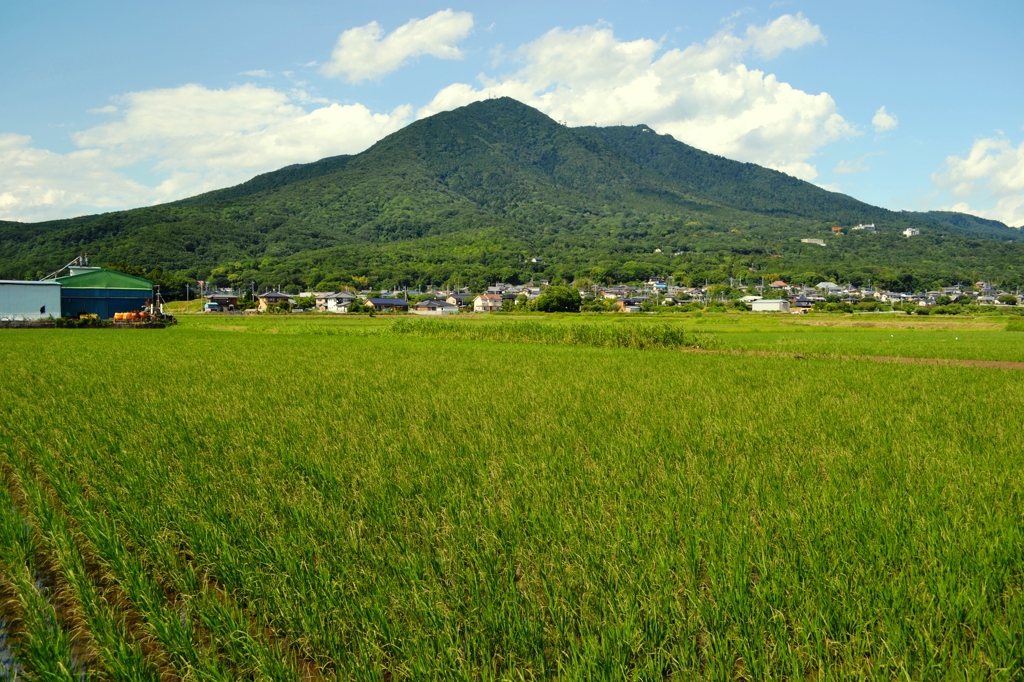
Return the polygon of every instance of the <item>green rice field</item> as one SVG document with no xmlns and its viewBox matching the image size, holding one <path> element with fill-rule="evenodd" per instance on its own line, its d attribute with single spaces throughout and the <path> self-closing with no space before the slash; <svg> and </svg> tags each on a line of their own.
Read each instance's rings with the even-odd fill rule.
<svg viewBox="0 0 1024 682">
<path fill-rule="evenodd" d="M 726 314 L 674 317 L 580 316 L 433 320 L 315 316 L 187 316 L 167 330 L 0 329 L 0 678 L 34 680 L 622 680 L 1024 679 L 1024 361 L 1024 333 L 1008 331 L 1006 318 L 777 318 Z"/>
</svg>

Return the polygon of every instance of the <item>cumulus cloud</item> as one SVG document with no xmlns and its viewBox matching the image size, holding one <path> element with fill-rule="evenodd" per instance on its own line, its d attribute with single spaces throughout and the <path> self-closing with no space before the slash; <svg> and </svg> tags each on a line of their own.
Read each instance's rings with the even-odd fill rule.
<svg viewBox="0 0 1024 682">
<path fill-rule="evenodd" d="M 891 114 L 886 111 L 886 107 L 882 105 L 876 112 L 872 119 L 872 124 L 876 132 L 886 132 L 895 129 L 898 125 L 898 119 L 895 114 Z"/>
<path fill-rule="evenodd" d="M 241 75 L 244 75 L 252 77 L 267 78 L 271 77 L 273 74 L 269 71 L 261 69 L 252 70 L 241 72 Z"/>
<path fill-rule="evenodd" d="M 836 103 L 827 93 L 811 94 L 795 88 L 772 75 L 746 67 L 740 60 L 752 50 L 767 56 L 824 39 L 819 29 L 799 14 L 783 16 L 763 26 L 750 27 L 742 38 L 727 29 L 705 42 L 663 52 L 659 42 L 648 39 L 621 42 L 607 25 L 585 26 L 570 30 L 554 29 L 516 52 L 520 70 L 502 78 L 481 77 L 481 88 L 460 82 L 445 88 L 417 114 L 421 117 L 493 96 L 511 96 L 572 125 L 647 124 L 682 141 L 728 157 L 762 164 L 808 180 L 816 178 L 817 170 L 809 161 L 817 149 L 829 142 L 858 133 L 837 111 Z"/>
<path fill-rule="evenodd" d="M 942 168 L 932 175 L 933 182 L 940 187 L 948 188 L 959 201 L 950 209 L 998 220 L 1016 227 L 1024 226 L 1024 143 L 1016 147 L 1005 137 L 977 139 L 966 157 L 948 156 Z M 985 209 L 972 208 L 967 201 L 988 203 L 993 207 Z"/>
<path fill-rule="evenodd" d="M 796 49 L 806 45 L 825 42 L 825 38 L 819 26 L 814 25 L 801 14 L 785 15 L 763 26 L 749 26 L 746 32 L 748 44 L 764 59 L 774 59 L 787 49 Z"/>
<path fill-rule="evenodd" d="M 253 175 L 293 163 L 313 161 L 330 155 L 359 152 L 380 138 L 406 125 L 412 118 L 412 109 L 404 105 L 389 113 L 374 113 L 361 104 L 348 105 L 330 104 L 307 111 L 291 95 L 269 88 L 249 84 L 221 90 L 194 85 L 132 93 L 119 99 L 121 117 L 72 135 L 78 149 L 65 155 L 34 147 L 27 136 L 0 135 L 0 219 L 39 220 L 168 201 L 246 180 Z M 128 178 L 128 169 L 146 168 L 158 181 L 147 185 Z"/>
<path fill-rule="evenodd" d="M 424 19 L 411 20 L 385 37 L 382 27 L 375 21 L 363 26 L 350 29 L 341 34 L 334 49 L 330 60 L 321 67 L 321 71 L 325 76 L 342 78 L 352 83 L 381 77 L 398 69 L 411 58 L 427 54 L 442 59 L 459 59 L 463 56 L 456 44 L 470 34 L 473 24 L 472 14 L 465 12 L 456 12 L 448 9 L 436 13 Z"/>
</svg>

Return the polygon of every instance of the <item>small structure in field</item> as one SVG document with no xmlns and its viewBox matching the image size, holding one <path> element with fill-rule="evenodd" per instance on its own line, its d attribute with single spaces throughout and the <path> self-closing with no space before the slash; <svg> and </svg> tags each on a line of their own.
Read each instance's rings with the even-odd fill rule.
<svg viewBox="0 0 1024 682">
<path fill-rule="evenodd" d="M 478 295 L 473 301 L 473 308 L 474 312 L 493 312 L 501 310 L 503 299 L 500 294 L 489 293 Z"/>
<path fill-rule="evenodd" d="M 760 299 L 751 303 L 753 312 L 790 312 L 790 304 L 788 300 L 784 299 Z"/>
<path fill-rule="evenodd" d="M 427 315 L 436 316 L 453 314 L 458 312 L 458 306 L 447 301 L 437 300 L 426 300 L 416 303 L 413 307 L 412 312 L 419 315 Z"/>
</svg>

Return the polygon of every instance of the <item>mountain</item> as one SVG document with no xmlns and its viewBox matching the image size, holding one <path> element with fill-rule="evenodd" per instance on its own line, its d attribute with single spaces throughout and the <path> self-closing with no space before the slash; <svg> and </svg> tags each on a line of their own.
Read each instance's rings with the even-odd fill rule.
<svg viewBox="0 0 1024 682">
<path fill-rule="evenodd" d="M 479 102 L 415 122 L 356 155 L 333 157 L 260 175 L 243 184 L 163 205 L 38 224 L 0 223 L 0 277 L 42 276 L 85 251 L 98 263 L 153 277 L 173 292 L 189 279 L 207 279 L 222 284 L 332 288 L 368 279 L 374 286 L 461 283 L 588 277 L 601 281 L 629 281 L 667 275 L 696 282 L 783 277 L 795 281 L 831 279 L 914 289 L 977 279 L 1013 284 L 1024 278 L 1024 240 L 1015 228 L 961 214 L 891 212 L 821 188 L 776 171 L 703 152 L 644 126 L 569 128 L 510 98 Z M 848 231 L 853 224 L 872 222 L 878 226 L 878 234 Z M 908 227 L 920 228 L 922 235 L 908 239 L 899 234 Z M 801 239 L 825 239 L 825 248 Z M 832 226 L 843 226 L 844 234 L 833 235 Z"/>
</svg>

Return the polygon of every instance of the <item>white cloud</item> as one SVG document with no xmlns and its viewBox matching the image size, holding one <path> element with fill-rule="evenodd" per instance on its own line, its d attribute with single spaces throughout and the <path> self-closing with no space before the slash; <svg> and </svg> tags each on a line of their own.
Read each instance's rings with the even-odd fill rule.
<svg viewBox="0 0 1024 682">
<path fill-rule="evenodd" d="M 876 132 L 886 132 L 895 129 L 898 125 L 898 119 L 896 115 L 888 113 L 885 106 L 881 106 L 876 112 L 872 119 L 872 124 Z"/>
<path fill-rule="evenodd" d="M 28 136 L 0 135 L 0 219 L 39 220 L 169 201 L 246 180 L 253 175 L 293 163 L 313 161 L 330 155 L 358 152 L 412 120 L 412 109 L 404 105 L 389 113 L 373 113 L 364 106 L 331 104 L 307 111 L 291 96 L 270 88 L 246 85 L 215 91 L 196 85 L 132 93 L 120 98 L 121 118 L 77 133 L 71 138 L 80 149 L 64 155 L 33 147 Z M 158 179 L 148 185 L 128 178 L 129 171 L 143 168 Z"/>
<path fill-rule="evenodd" d="M 241 75 L 252 76 L 250 77 L 268 78 L 272 76 L 272 72 L 261 69 L 256 70 L 252 70 L 241 72 Z"/>
<path fill-rule="evenodd" d="M 854 174 L 869 171 L 870 167 L 865 163 L 867 159 L 873 156 L 879 156 L 884 154 L 884 152 L 873 152 L 865 155 L 854 161 L 841 160 L 834 169 L 834 172 L 840 174 Z"/>
<path fill-rule="evenodd" d="M 795 15 L 785 15 L 763 26 L 749 26 L 746 32 L 747 41 L 754 50 L 764 59 L 774 59 L 787 49 L 796 49 L 803 46 L 815 43 L 825 43 L 825 37 L 818 26 L 812 24 L 800 12 Z"/>
<path fill-rule="evenodd" d="M 363 26 L 350 29 L 341 34 L 334 49 L 330 60 L 321 67 L 323 75 L 342 78 L 352 83 L 380 77 L 399 69 L 408 59 L 426 54 L 442 59 L 460 59 L 463 53 L 456 47 L 456 43 L 468 36 L 473 26 L 472 14 L 465 12 L 457 12 L 447 9 L 436 13 L 424 19 L 412 19 L 385 37 L 381 26 L 375 21 Z"/>
<path fill-rule="evenodd" d="M 515 73 L 499 79 L 481 77 L 482 88 L 459 82 L 441 90 L 434 100 L 417 113 L 421 117 L 493 96 L 511 96 L 572 125 L 647 124 L 682 141 L 731 158 L 759 163 L 809 180 L 817 177 L 817 170 L 809 161 L 817 149 L 829 142 L 858 133 L 837 111 L 834 100 L 826 93 L 810 94 L 743 64 L 741 58 L 753 49 L 766 55 L 820 40 L 820 31 L 800 15 L 786 16 L 762 26 L 750 28 L 742 39 L 727 29 L 704 43 L 664 52 L 655 40 L 619 41 L 607 25 L 585 26 L 571 30 L 555 29 L 517 50 L 521 68 Z"/>
<path fill-rule="evenodd" d="M 949 188 L 953 196 L 961 200 L 950 209 L 1001 221 L 1012 226 L 1024 226 L 1024 143 L 1016 147 L 1005 137 L 977 139 L 966 157 L 948 156 L 942 169 L 932 175 L 933 182 L 940 187 Z M 987 203 L 992 207 L 985 209 L 973 209 L 967 201 Z"/>
<path fill-rule="evenodd" d="M 853 162 L 844 160 L 840 161 L 833 171 L 838 174 L 854 174 L 867 171 L 870 168 L 864 164 L 863 159 L 859 159 Z"/>
<path fill-rule="evenodd" d="M 113 105 L 108 105 L 106 106 L 92 109 L 88 110 L 88 113 L 93 114 L 114 114 L 118 113 L 118 108 Z"/>
</svg>

